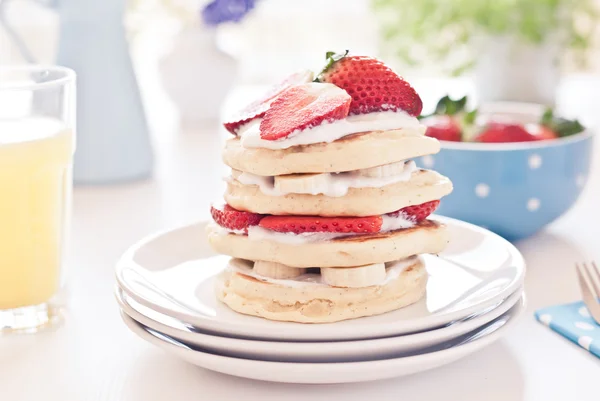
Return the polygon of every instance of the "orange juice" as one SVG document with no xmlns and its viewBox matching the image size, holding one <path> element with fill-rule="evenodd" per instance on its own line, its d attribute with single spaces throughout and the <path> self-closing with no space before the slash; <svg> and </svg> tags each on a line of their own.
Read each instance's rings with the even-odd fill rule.
<svg viewBox="0 0 600 401">
<path fill-rule="evenodd" d="M 0 310 L 42 304 L 55 295 L 60 287 L 65 240 L 68 222 L 71 187 L 71 170 L 74 141 L 73 133 L 58 120 L 39 117 L 32 117 L 22 119 L 0 120 Z"/>
</svg>

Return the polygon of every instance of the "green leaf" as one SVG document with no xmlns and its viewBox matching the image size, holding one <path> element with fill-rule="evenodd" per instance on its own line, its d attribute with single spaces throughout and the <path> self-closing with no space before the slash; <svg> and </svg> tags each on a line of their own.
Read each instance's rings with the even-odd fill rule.
<svg viewBox="0 0 600 401">
<path fill-rule="evenodd" d="M 478 109 L 475 109 L 471 111 L 464 114 L 463 121 L 465 125 L 472 125 L 475 123 L 478 113 Z"/>
<path fill-rule="evenodd" d="M 446 114 L 447 106 L 447 104 L 451 102 L 451 100 L 448 95 L 446 95 L 439 100 L 436 106 L 434 114 Z"/>
<path fill-rule="evenodd" d="M 555 117 L 552 108 L 547 108 L 543 114 L 540 120 L 540 124 L 545 126 L 552 130 L 559 137 L 564 137 L 576 134 L 581 132 L 585 130 L 585 127 L 577 120 L 571 120 L 561 117 Z"/>
<path fill-rule="evenodd" d="M 540 122 L 541 124 L 546 126 L 550 126 L 554 117 L 552 108 L 548 107 L 544 112 L 541 118 Z"/>
<path fill-rule="evenodd" d="M 466 105 L 467 101 L 467 96 L 464 96 L 455 102 L 456 110 L 454 114 L 459 113 L 457 112 L 463 111 Z"/>
<path fill-rule="evenodd" d="M 585 127 L 581 124 L 580 124 L 578 120 L 569 120 L 562 118 L 558 118 L 554 120 L 554 124 L 552 128 L 555 133 L 560 137 L 564 137 L 573 135 L 581 132 L 585 130 Z"/>
<path fill-rule="evenodd" d="M 336 62 L 347 56 L 349 54 L 349 50 L 346 50 L 345 53 L 341 54 L 336 54 L 335 52 L 331 51 L 326 52 L 326 60 L 327 62 L 325 66 L 313 81 L 314 82 L 321 82 L 322 74 L 323 74 Z"/>
<path fill-rule="evenodd" d="M 457 100 L 453 100 L 447 95 L 439 100 L 436 106 L 434 114 L 439 114 L 454 115 L 458 113 L 463 111 L 466 105 L 467 101 L 467 97 L 465 96 Z"/>
</svg>

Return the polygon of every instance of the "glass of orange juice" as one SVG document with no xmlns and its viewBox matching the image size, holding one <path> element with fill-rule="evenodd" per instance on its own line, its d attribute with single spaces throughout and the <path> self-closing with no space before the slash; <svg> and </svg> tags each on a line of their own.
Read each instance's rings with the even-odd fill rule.
<svg viewBox="0 0 600 401">
<path fill-rule="evenodd" d="M 65 279 L 64 268 L 70 218 L 70 203 L 72 183 L 72 163 L 75 146 L 75 72 L 64 67 L 18 66 L 14 67 L 0 67 L 0 334 L 15 332 L 35 332 L 51 326 L 60 321 L 60 292 Z"/>
</svg>

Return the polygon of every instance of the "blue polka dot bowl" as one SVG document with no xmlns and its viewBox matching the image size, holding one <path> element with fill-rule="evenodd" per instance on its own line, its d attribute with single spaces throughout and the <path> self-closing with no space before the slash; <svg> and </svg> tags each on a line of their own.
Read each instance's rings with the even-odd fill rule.
<svg viewBox="0 0 600 401">
<path fill-rule="evenodd" d="M 452 142 L 441 141 L 441 151 L 435 155 L 421 157 L 417 162 L 421 167 L 435 170 L 451 179 L 454 185 L 454 192 L 443 199 L 437 213 L 469 222 L 487 228 L 512 241 L 531 236 L 569 210 L 575 203 L 584 188 L 590 168 L 593 136 L 589 130 L 566 138 L 532 142 L 496 144 L 492 143 Z M 524 122 L 539 120 L 534 113 L 520 118 Z"/>
</svg>

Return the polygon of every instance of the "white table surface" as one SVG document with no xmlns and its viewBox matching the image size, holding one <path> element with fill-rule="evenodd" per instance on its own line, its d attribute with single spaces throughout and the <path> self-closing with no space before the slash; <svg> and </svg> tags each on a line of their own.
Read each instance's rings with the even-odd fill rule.
<svg viewBox="0 0 600 401">
<path fill-rule="evenodd" d="M 113 266 L 120 255 L 131 244 L 151 232 L 207 217 L 211 200 L 219 197 L 223 186 L 220 177 L 227 171 L 220 164 L 220 142 L 224 136 L 212 125 L 181 132 L 165 129 L 168 123 L 156 125 L 157 168 L 153 179 L 126 185 L 79 188 L 75 189 L 70 279 L 68 290 L 68 314 L 65 324 L 56 331 L 35 335 L 0 337 L 0 400 L 70 401 L 91 400 L 103 401 L 206 400 L 330 400 L 334 399 L 363 400 L 376 396 L 378 400 L 521 400 L 532 401 L 571 400 L 582 401 L 599 399 L 600 361 L 535 321 L 532 313 L 536 308 L 579 299 L 573 268 L 575 261 L 600 260 L 600 205 L 600 164 L 596 163 L 583 196 L 571 211 L 538 235 L 517 244 L 528 264 L 526 287 L 529 303 L 525 317 L 505 338 L 476 354 L 448 366 L 409 377 L 369 383 L 338 385 L 287 385 L 251 381 L 211 372 L 182 362 L 137 338 L 122 323 L 112 293 L 114 285 Z M 579 93 L 594 91 L 586 84 L 580 84 L 568 106 L 592 115 L 598 105 L 580 98 Z M 600 144 L 596 144 L 595 154 L 600 156 Z"/>
</svg>

